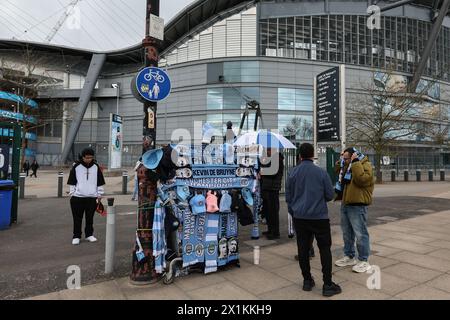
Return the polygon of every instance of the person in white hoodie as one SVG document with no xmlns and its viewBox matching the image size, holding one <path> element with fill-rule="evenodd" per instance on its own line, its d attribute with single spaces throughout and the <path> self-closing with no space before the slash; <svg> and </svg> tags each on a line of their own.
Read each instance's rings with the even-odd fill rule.
<svg viewBox="0 0 450 320">
<path fill-rule="evenodd" d="M 88 242 L 96 242 L 97 240 L 94 236 L 93 219 L 97 204 L 97 200 L 100 200 L 104 192 L 103 186 L 106 184 L 101 170 L 94 158 L 94 150 L 88 147 L 82 151 L 80 161 L 75 162 L 70 172 L 67 184 L 71 186 L 69 194 L 71 197 L 70 202 L 74 224 L 73 231 L 73 237 L 72 244 L 77 246 L 80 242 L 82 233 L 82 222 L 84 214 L 86 214 L 85 223 L 85 237 Z"/>
</svg>

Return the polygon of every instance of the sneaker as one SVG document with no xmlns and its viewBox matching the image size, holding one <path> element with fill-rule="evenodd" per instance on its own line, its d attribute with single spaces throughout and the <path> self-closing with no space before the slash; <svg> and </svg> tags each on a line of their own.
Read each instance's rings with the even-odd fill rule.
<svg viewBox="0 0 450 320">
<path fill-rule="evenodd" d="M 73 238 L 72 243 L 72 245 L 79 245 L 80 243 L 80 239 L 78 238 Z"/>
<path fill-rule="evenodd" d="M 331 285 L 323 285 L 323 290 L 322 292 L 323 296 L 328 297 L 335 296 L 333 295 L 339 294 L 343 291 L 342 290 L 340 286 L 332 282 Z"/>
<path fill-rule="evenodd" d="M 367 261 L 358 261 L 358 264 L 357 264 L 352 268 L 353 272 L 360 273 L 365 273 L 373 268 L 372 267 Z"/>
<path fill-rule="evenodd" d="M 312 289 L 315 285 L 315 283 L 314 279 L 306 280 L 306 278 L 303 282 L 303 291 L 312 291 Z"/>
<path fill-rule="evenodd" d="M 335 262 L 335 265 L 339 267 L 353 266 L 357 264 L 357 262 L 355 258 L 351 258 L 347 256 L 344 256 L 344 258 L 340 259 Z"/>
<path fill-rule="evenodd" d="M 94 236 L 90 236 L 86 238 L 87 241 L 92 242 L 96 242 L 97 240 Z"/>
</svg>

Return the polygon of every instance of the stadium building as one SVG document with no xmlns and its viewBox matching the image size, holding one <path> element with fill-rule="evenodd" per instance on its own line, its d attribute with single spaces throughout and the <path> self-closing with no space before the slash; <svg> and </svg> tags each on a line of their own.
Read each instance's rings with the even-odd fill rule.
<svg viewBox="0 0 450 320">
<path fill-rule="evenodd" d="M 313 77 L 326 70 L 344 63 L 346 69 L 346 86 L 347 100 L 361 92 L 364 83 L 373 83 L 378 76 L 389 72 L 409 83 L 421 64 L 424 70 L 418 77 L 434 83 L 427 93 L 430 101 L 426 106 L 439 110 L 434 120 L 445 132 L 445 142 L 436 143 L 430 138 L 418 135 L 408 136 L 388 154 L 396 159 L 390 162 L 401 168 L 435 167 L 450 166 L 450 151 L 448 146 L 450 109 L 450 13 L 447 0 L 413 1 L 377 1 L 379 8 L 402 5 L 381 13 L 381 29 L 367 28 L 367 9 L 374 1 L 283 1 L 197 0 L 183 10 L 165 25 L 165 40 L 161 49 L 160 66 L 167 69 L 172 81 L 172 93 L 166 100 L 158 104 L 157 125 L 157 144 L 170 143 L 174 129 L 184 128 L 193 131 L 195 121 L 208 122 L 225 132 L 225 123 L 231 119 L 237 130 L 247 101 L 256 100 L 261 108 L 265 128 L 277 129 L 299 142 L 313 141 Z M 50 105 L 47 109 L 57 110 L 56 114 L 39 120 L 45 125 L 37 128 L 36 156 L 41 163 L 48 164 L 56 163 L 66 140 L 67 132 L 82 100 L 90 102 L 73 145 L 71 156 L 87 145 L 95 146 L 101 162 L 107 163 L 109 115 L 118 109 L 124 120 L 124 165 L 133 165 L 141 150 L 143 107 L 132 95 L 130 85 L 132 78 L 144 64 L 144 53 L 140 45 L 114 52 L 90 52 L 79 49 L 8 40 L 0 42 L 0 55 L 7 60 L 14 60 L 18 52 L 30 47 L 34 54 L 41 57 L 36 74 L 54 79 L 54 85 L 41 90 L 34 100 L 42 107 Z M 427 40 L 437 36 L 430 52 L 426 53 Z M 90 91 L 86 83 L 96 83 Z"/>
</svg>

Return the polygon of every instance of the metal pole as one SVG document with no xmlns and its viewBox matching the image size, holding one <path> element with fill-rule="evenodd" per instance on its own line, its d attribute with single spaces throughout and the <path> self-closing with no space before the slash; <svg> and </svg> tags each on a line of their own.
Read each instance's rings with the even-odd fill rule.
<svg viewBox="0 0 450 320">
<path fill-rule="evenodd" d="M 127 194 L 128 175 L 128 172 L 127 171 L 123 171 L 122 176 L 122 194 Z"/>
<path fill-rule="evenodd" d="M 440 172 L 440 181 L 445 181 L 445 169 L 441 169 Z"/>
<path fill-rule="evenodd" d="M 59 172 L 58 175 L 58 198 L 62 198 L 63 196 L 63 180 L 64 174 L 63 172 Z"/>
<path fill-rule="evenodd" d="M 138 215 L 137 235 L 146 259 L 139 261 L 136 254 L 141 248 L 136 240 L 132 256 L 132 271 L 130 277 L 131 284 L 142 285 L 153 283 L 160 279 L 154 268 L 154 259 L 152 251 L 153 244 L 152 233 L 152 229 L 154 213 L 154 206 L 157 190 L 157 186 L 156 181 L 149 179 L 146 168 L 142 165 L 138 168 L 138 181 L 139 185 L 138 204 L 139 204 Z M 146 5 L 146 35 L 143 41 L 143 46 L 145 50 L 145 63 L 146 67 L 158 67 L 160 41 L 150 36 L 150 23 L 151 15 L 159 16 L 160 8 L 160 0 L 147 0 Z M 157 104 L 152 102 L 145 102 L 143 106 L 144 119 L 143 122 L 143 153 L 154 148 L 156 143 Z M 153 115 L 155 120 L 153 124 L 149 124 L 149 117 Z"/>
<path fill-rule="evenodd" d="M 409 172 L 410 171 L 406 170 L 404 172 L 404 181 L 407 182 L 408 182 L 409 178 Z"/>
<path fill-rule="evenodd" d="M 396 181 L 396 171 L 395 170 L 391 170 L 391 181 L 394 182 Z"/>
<path fill-rule="evenodd" d="M 433 175 L 434 175 L 432 170 L 429 170 L 428 174 L 429 178 L 429 181 L 433 181 Z"/>
<path fill-rule="evenodd" d="M 117 88 L 117 100 L 116 113 L 118 116 L 119 112 L 119 100 L 120 90 L 120 86 L 118 83 Z"/>
<path fill-rule="evenodd" d="M 418 169 L 416 171 L 416 179 L 417 181 L 421 181 L 421 171 L 422 170 Z"/>
<path fill-rule="evenodd" d="M 22 173 L 20 174 L 19 187 L 19 197 L 20 199 L 24 199 L 25 191 L 25 182 L 26 174 Z"/>
<path fill-rule="evenodd" d="M 114 198 L 108 198 L 107 217 L 105 248 L 105 274 L 111 274 L 114 270 L 114 264 L 115 242 L 115 230 L 116 232 L 115 223 L 115 215 Z"/>
</svg>

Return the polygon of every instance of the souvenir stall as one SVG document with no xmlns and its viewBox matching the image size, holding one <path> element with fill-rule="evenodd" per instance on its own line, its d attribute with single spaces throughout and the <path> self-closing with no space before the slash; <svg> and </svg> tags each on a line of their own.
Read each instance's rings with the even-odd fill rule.
<svg viewBox="0 0 450 320">
<path fill-rule="evenodd" d="M 163 148 L 149 151 L 142 156 L 143 165 L 158 176 L 158 192 L 155 208 L 153 227 L 153 251 L 156 272 L 164 275 L 163 281 L 167 284 L 172 283 L 174 278 L 198 271 L 208 274 L 232 265 L 239 265 L 239 250 L 240 244 L 239 227 L 253 224 L 252 238 L 259 238 L 258 215 L 261 203 L 258 176 L 258 158 L 263 150 L 259 145 L 237 147 L 230 144 L 203 144 L 201 145 L 170 145 Z"/>
</svg>

